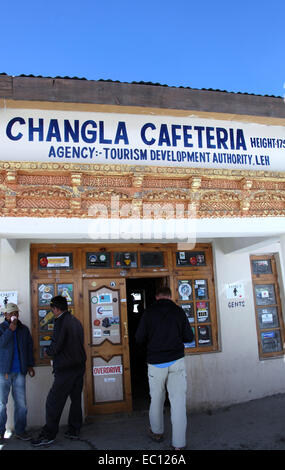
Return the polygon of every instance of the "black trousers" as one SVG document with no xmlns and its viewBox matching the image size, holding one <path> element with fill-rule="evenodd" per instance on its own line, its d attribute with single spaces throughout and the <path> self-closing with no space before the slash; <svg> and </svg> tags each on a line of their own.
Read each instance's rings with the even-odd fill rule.
<svg viewBox="0 0 285 470">
<path fill-rule="evenodd" d="M 46 402 L 46 423 L 43 430 L 47 436 L 51 439 L 55 438 L 58 432 L 59 424 L 62 413 L 68 397 L 70 397 L 71 401 L 68 419 L 68 425 L 70 430 L 74 432 L 79 431 L 82 425 L 82 414 L 81 397 L 83 386 L 83 379 L 85 371 L 85 367 L 78 368 L 68 369 L 61 371 L 55 371 L 54 382 L 48 394 Z"/>
</svg>

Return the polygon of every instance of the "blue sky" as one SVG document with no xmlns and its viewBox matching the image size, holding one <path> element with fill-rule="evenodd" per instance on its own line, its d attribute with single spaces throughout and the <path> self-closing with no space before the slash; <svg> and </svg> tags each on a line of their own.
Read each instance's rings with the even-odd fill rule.
<svg viewBox="0 0 285 470">
<path fill-rule="evenodd" d="M 109 79 L 125 82 L 140 81 L 195 88 L 209 88 L 237 92 L 285 96 L 285 0 L 240 0 L 233 2 L 222 0 L 174 0 L 120 0 L 47 0 L 17 0 L 1 3 L 0 26 L 0 71 L 12 75 L 28 75 L 84 77 L 90 80 Z"/>
</svg>

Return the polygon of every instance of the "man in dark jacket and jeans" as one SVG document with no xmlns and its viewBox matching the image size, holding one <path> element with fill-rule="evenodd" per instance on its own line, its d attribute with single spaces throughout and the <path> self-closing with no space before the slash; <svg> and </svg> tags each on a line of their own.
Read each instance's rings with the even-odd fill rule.
<svg viewBox="0 0 285 470">
<path fill-rule="evenodd" d="M 26 403 L 26 374 L 28 373 L 33 378 L 35 374 L 34 369 L 33 344 L 31 335 L 28 327 L 21 323 L 19 319 L 19 309 L 17 305 L 13 303 L 8 303 L 5 308 L 5 321 L 0 324 L 0 439 L 4 440 L 5 429 L 7 418 L 7 410 L 6 412 L 8 398 L 11 387 L 14 401 L 14 424 L 16 437 L 26 441 L 32 438 L 26 431 L 27 404 Z"/>
<path fill-rule="evenodd" d="M 51 301 L 50 306 L 55 318 L 55 325 L 53 334 L 51 344 L 46 351 L 47 355 L 52 357 L 53 363 L 54 382 L 47 397 L 46 406 L 46 423 L 38 438 L 32 441 L 33 446 L 49 445 L 54 441 L 57 434 L 62 411 L 69 395 L 71 401 L 68 420 L 68 430 L 64 436 L 71 439 L 78 439 L 81 426 L 82 426 L 82 416 L 81 397 L 83 386 L 83 379 L 85 371 L 86 354 L 84 348 L 84 338 L 83 329 L 80 321 L 69 312 L 66 298 L 61 296 L 56 296 Z"/>
<path fill-rule="evenodd" d="M 186 429 L 187 425 L 186 404 L 186 396 L 187 384 L 184 357 L 184 343 L 193 341 L 194 335 L 183 309 L 174 303 L 171 299 L 171 290 L 167 287 L 161 287 L 156 294 L 156 302 L 149 308 L 145 310 L 136 333 L 136 341 L 141 344 L 146 343 L 147 348 L 148 375 L 151 400 L 149 413 L 150 425 L 150 435 L 153 440 L 159 441 L 163 440 L 164 423 L 163 412 L 165 397 L 165 386 L 167 387 L 171 409 L 172 433 L 172 446 L 177 450 L 184 448 L 186 444 Z"/>
</svg>

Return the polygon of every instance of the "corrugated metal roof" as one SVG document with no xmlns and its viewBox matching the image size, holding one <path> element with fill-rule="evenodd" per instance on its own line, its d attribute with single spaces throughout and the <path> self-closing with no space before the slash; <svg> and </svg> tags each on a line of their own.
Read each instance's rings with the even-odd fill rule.
<svg viewBox="0 0 285 470">
<path fill-rule="evenodd" d="M 89 81 L 104 82 L 119 83 L 123 83 L 139 85 L 145 85 L 165 87 L 171 88 L 175 88 L 195 90 L 209 91 L 218 92 L 238 94 L 244 95 L 261 96 L 274 98 L 278 98 L 278 99 L 282 98 L 281 96 L 271 95 L 266 94 L 264 95 L 252 93 L 242 92 L 236 92 L 225 90 L 216 89 L 208 88 L 199 88 L 201 89 L 196 88 L 180 86 L 179 87 L 175 86 L 170 86 L 166 84 L 157 83 L 141 81 L 139 82 L 134 81 L 130 82 L 122 82 L 118 80 L 107 79 L 89 80 L 84 77 L 80 77 L 58 76 L 50 77 L 52 76 L 47 76 L 28 74 L 30 75 L 23 74 L 15 76 L 16 77 L 39 78 L 61 79 L 68 80 L 80 80 Z M 0 76 L 8 76 L 10 75 L 4 72 L 0 74 Z"/>
</svg>

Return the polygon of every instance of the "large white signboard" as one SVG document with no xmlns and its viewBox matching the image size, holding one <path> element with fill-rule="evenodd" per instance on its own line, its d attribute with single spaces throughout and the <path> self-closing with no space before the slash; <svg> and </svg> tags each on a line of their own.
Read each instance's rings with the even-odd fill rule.
<svg viewBox="0 0 285 470">
<path fill-rule="evenodd" d="M 21 161 L 54 162 L 146 165 L 202 168 L 285 171 L 285 127 L 187 117 L 155 116 L 107 113 L 9 109 L 0 109 L 0 161 Z"/>
</svg>

